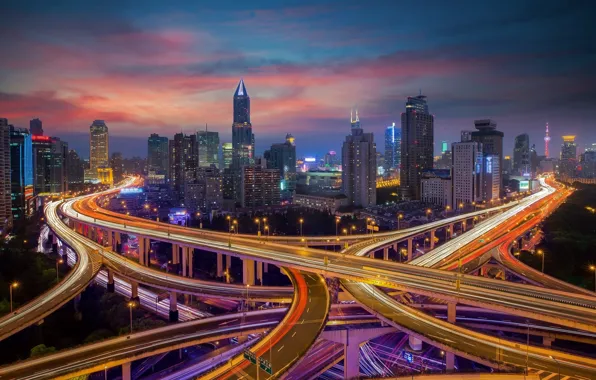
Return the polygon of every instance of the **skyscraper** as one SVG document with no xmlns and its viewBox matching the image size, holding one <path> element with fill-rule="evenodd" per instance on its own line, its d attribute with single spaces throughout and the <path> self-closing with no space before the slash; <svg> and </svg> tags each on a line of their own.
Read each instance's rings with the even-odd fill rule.
<svg viewBox="0 0 596 380">
<path fill-rule="evenodd" d="M 343 191 L 348 199 L 348 204 L 356 206 L 365 207 L 376 204 L 376 173 L 377 169 L 376 160 L 376 148 L 373 133 L 363 133 L 360 124 L 358 113 L 356 111 L 356 118 L 351 120 L 351 135 L 347 135 L 342 147 L 342 181 Z"/>
<path fill-rule="evenodd" d="M 396 126 L 393 122 L 392 125 L 387 127 L 385 133 L 385 153 L 384 157 L 385 161 L 385 170 L 394 170 L 399 169 L 400 165 L 401 155 L 401 128 Z"/>
<path fill-rule="evenodd" d="M 219 169 L 219 136 L 218 132 L 206 131 L 198 131 L 197 133 L 199 161 L 199 167 L 209 167 L 214 164 Z"/>
<path fill-rule="evenodd" d="M 528 175 L 531 173 L 530 162 L 530 150 L 529 135 L 525 133 L 524 134 L 518 135 L 515 139 L 514 145 L 513 162 L 513 170 L 516 174 L 521 175 Z"/>
<path fill-rule="evenodd" d="M 449 150 L 449 145 L 447 141 L 443 140 L 442 143 L 441 148 L 441 152 L 442 154 Z"/>
<path fill-rule="evenodd" d="M 575 177 L 575 171 L 577 164 L 577 148 L 575 142 L 575 136 L 571 135 L 562 136 L 563 140 L 563 143 L 561 147 L 559 171 L 561 175 L 569 177 Z"/>
<path fill-rule="evenodd" d="M 8 120 L 4 118 L 0 118 L 0 231 L 3 232 L 12 227 L 11 196 L 11 177 L 10 142 L 10 128 L 8 124 Z"/>
<path fill-rule="evenodd" d="M 68 167 L 67 171 L 68 177 L 69 188 L 72 188 L 83 183 L 84 181 L 84 177 L 85 165 L 83 161 L 75 150 L 71 149 L 68 153 Z"/>
<path fill-rule="evenodd" d="M 188 135 L 181 133 L 174 134 L 174 139 L 169 141 L 169 183 L 173 191 L 174 197 L 179 200 L 183 200 L 185 193 L 185 182 L 196 180 L 196 171 L 198 167 L 198 146 L 196 134 Z"/>
<path fill-rule="evenodd" d="M 37 135 L 32 137 L 33 155 L 33 184 L 35 194 L 54 193 L 61 193 L 68 190 L 68 144 L 56 137 Z"/>
<path fill-rule="evenodd" d="M 406 112 L 401 114 L 401 131 L 402 137 L 400 173 L 400 190 L 402 198 L 407 199 L 420 199 L 421 195 L 420 183 L 422 171 L 432 169 L 433 165 L 434 143 L 434 117 L 429 113 L 426 96 L 420 95 L 413 97 L 408 97 L 406 104 Z"/>
<path fill-rule="evenodd" d="M 28 206 L 29 200 L 34 196 L 33 185 L 33 172 L 32 141 L 31 136 L 28 130 L 23 128 L 15 128 L 10 126 L 10 150 L 11 172 L 11 187 L 12 211 L 13 221 L 21 221 L 30 215 L 31 211 Z"/>
<path fill-rule="evenodd" d="M 252 132 L 252 126 L 250 120 L 250 98 L 246 89 L 243 79 L 241 79 L 234 94 L 233 101 L 233 110 L 234 114 L 232 132 L 233 156 L 233 165 L 236 170 L 245 165 L 249 165 L 254 163 L 254 136 Z"/>
<path fill-rule="evenodd" d="M 482 144 L 482 153 L 486 156 L 498 156 L 498 164 L 493 164 L 492 166 L 493 170 L 498 170 L 498 173 L 491 177 L 497 178 L 502 181 L 503 156 L 503 143 L 504 133 L 497 130 L 497 123 L 491 119 L 474 120 L 476 131 L 471 132 L 471 141 L 475 141 Z M 502 191 L 502 182 L 499 185 L 498 197 Z"/>
<path fill-rule="evenodd" d="M 109 143 L 108 128 L 103 120 L 95 120 L 90 127 L 90 177 L 99 178 L 98 169 L 103 168 L 109 168 Z"/>
<path fill-rule="evenodd" d="M 241 168 L 241 193 L 240 202 L 243 208 L 250 208 L 280 205 L 280 189 L 279 182 L 280 174 L 278 169 L 268 169 L 260 165 L 247 165 Z"/>
<path fill-rule="evenodd" d="M 42 126 L 42 122 L 40 119 L 36 118 L 31 120 L 30 121 L 30 127 L 29 131 L 31 135 L 36 136 L 44 135 L 44 132 Z"/>
<path fill-rule="evenodd" d="M 294 137 L 290 134 L 286 134 L 286 142 L 272 145 L 268 153 L 267 162 L 267 167 L 271 169 L 278 169 L 280 174 L 280 186 L 282 199 L 290 199 L 296 187 L 296 149 Z"/>
<path fill-rule="evenodd" d="M 452 191 L 453 201 L 452 203 L 454 208 L 460 208 L 460 203 L 464 206 L 471 204 L 473 202 L 480 201 L 482 197 L 482 169 L 483 163 L 482 144 L 474 141 L 452 143 Z"/>
<path fill-rule="evenodd" d="M 169 145 L 167 137 L 161 137 L 157 134 L 151 134 L 148 139 L 148 149 L 147 162 L 148 174 L 149 176 L 156 175 L 160 175 L 167 176 L 168 172 L 169 154 Z"/>
</svg>

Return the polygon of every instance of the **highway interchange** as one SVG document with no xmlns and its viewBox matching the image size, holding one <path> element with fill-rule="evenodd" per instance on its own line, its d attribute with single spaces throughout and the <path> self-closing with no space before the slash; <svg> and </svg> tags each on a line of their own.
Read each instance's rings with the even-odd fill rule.
<svg viewBox="0 0 596 380">
<path fill-rule="evenodd" d="M 590 295 L 517 284 L 420 267 L 425 266 L 437 266 L 448 259 L 453 263 L 454 253 L 471 244 L 481 236 L 497 229 L 517 214 L 531 211 L 534 204 L 552 195 L 552 187 L 545 185 L 542 191 L 516 203 L 500 206 L 502 213 L 483 222 L 475 228 L 409 264 L 401 264 L 362 257 L 375 250 L 424 230 L 428 225 L 413 229 L 362 237 L 361 241 L 340 254 L 270 241 L 260 241 L 252 237 L 210 233 L 165 225 L 81 208 L 90 198 L 68 201 L 58 210 L 56 205 L 50 205 L 46 211 L 48 222 L 56 234 L 74 248 L 79 256 L 77 267 L 59 286 L 70 280 L 83 287 L 91 280 L 76 272 L 77 268 L 98 270 L 99 264 L 89 266 L 89 262 L 97 262 L 127 278 L 162 289 L 175 290 L 182 293 L 205 294 L 240 298 L 243 287 L 197 281 L 167 274 L 141 266 L 77 235 L 60 220 L 59 211 L 72 220 L 125 233 L 137 234 L 151 238 L 263 261 L 285 267 L 293 280 L 297 291 L 291 309 L 299 308 L 300 295 L 311 289 L 318 289 L 318 305 L 315 309 L 323 314 L 309 320 L 320 321 L 319 325 L 307 324 L 313 330 L 301 336 L 305 346 L 288 354 L 291 358 L 274 358 L 273 363 L 288 363 L 277 371 L 286 371 L 295 360 L 295 353 L 304 354 L 324 325 L 329 301 L 321 296 L 328 293 L 320 275 L 344 278 L 343 285 L 361 304 L 386 321 L 413 334 L 465 357 L 472 357 L 477 360 L 522 367 L 526 364 L 518 360 L 526 345 L 511 346 L 509 342 L 490 342 L 481 334 L 474 333 L 467 329 L 453 329 L 454 325 L 421 315 L 405 305 L 401 305 L 373 285 L 441 298 L 448 302 L 472 305 L 595 332 L 596 299 Z M 587 378 L 595 374 L 596 361 L 556 352 L 557 358 L 569 375 Z M 297 325 L 294 323 L 280 331 L 282 324 L 254 347 L 254 351 L 264 351 L 263 342 L 272 341 L 272 347 L 285 347 L 284 341 Z M 532 367 L 553 367 L 553 359 L 548 358 L 554 351 L 529 347 L 527 354 Z M 290 301 L 291 289 L 284 288 L 278 289 L 263 287 L 263 298 Z M 224 374 L 231 377 L 253 376 L 256 366 L 245 368 L 241 358 L 236 358 L 238 371 Z M 69 293 L 59 297 L 49 297 L 58 306 L 45 310 L 46 315 L 69 299 Z M 39 317 L 40 313 L 22 311 L 19 315 L 32 315 L 31 321 Z M 286 319 L 305 314 L 303 308 L 300 313 L 293 311 L 287 314 Z M 424 336 L 420 331 L 436 331 L 435 336 Z M 476 355 L 468 355 L 471 346 L 478 350 Z M 0 323 L 1 334 L 10 329 Z M 302 278 L 305 284 L 296 286 L 297 278 Z M 445 225 L 445 221 L 439 221 L 437 227 Z M 440 335 L 449 330 L 452 335 Z"/>
</svg>

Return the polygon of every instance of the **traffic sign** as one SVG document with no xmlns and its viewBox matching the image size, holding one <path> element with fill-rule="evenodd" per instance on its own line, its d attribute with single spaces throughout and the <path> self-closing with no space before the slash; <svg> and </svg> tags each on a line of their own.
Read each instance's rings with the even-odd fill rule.
<svg viewBox="0 0 596 380">
<path fill-rule="evenodd" d="M 252 352 L 249 350 L 244 350 L 244 357 L 247 361 L 248 360 L 254 364 L 256 364 L 257 360 L 256 359 L 256 355 Z"/>
<path fill-rule="evenodd" d="M 266 372 L 270 375 L 272 375 L 272 370 L 271 363 L 270 363 L 265 359 L 263 357 L 259 357 L 259 366 L 262 370 Z"/>
</svg>

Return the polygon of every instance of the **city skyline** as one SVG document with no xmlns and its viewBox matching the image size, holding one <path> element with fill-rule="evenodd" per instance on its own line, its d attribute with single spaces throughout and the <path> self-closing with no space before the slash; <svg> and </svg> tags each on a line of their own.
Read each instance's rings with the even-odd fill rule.
<svg viewBox="0 0 596 380">
<path fill-rule="evenodd" d="M 337 9 L 332 3 L 295 5 L 283 8 L 263 1 L 251 10 L 241 4 L 232 9 L 224 3 L 201 10 L 201 23 L 197 23 L 197 10 L 186 4 L 177 9 L 164 5 L 152 5 L 137 13 L 107 5 L 96 9 L 76 3 L 50 11 L 43 2 L 13 3 L 6 8 L 7 27 L 15 32 L 8 38 L 0 37 L 0 45 L 10 53 L 0 64 L 0 107 L 11 123 L 23 128 L 36 116 L 43 121 L 46 135 L 59 136 L 86 158 L 86 129 L 91 121 L 103 118 L 110 126 L 112 151 L 122 151 L 126 155 L 145 155 L 145 140 L 152 132 L 169 137 L 182 130 L 188 134 L 208 124 L 210 130 L 219 132 L 222 143 L 231 141 L 230 129 L 232 105 L 229 96 L 242 76 L 247 83 L 252 97 L 252 120 L 258 155 L 289 132 L 295 136 L 298 155 L 322 155 L 329 150 L 339 150 L 350 107 L 358 106 L 363 127 L 374 133 L 378 144 L 386 126 L 398 121 L 407 97 L 422 92 L 427 95 L 435 116 L 435 154 L 440 151 L 440 140 L 458 141 L 459 130 L 472 128 L 474 120 L 491 117 L 505 134 L 505 153 L 513 151 L 513 137 L 523 129 L 542 155 L 545 123 L 550 122 L 551 156 L 559 156 L 559 135 L 570 134 L 581 136 L 581 141 L 596 141 L 596 133 L 590 124 L 596 116 L 590 106 L 594 99 L 593 74 L 587 71 L 591 58 L 582 49 L 590 44 L 585 35 L 586 10 L 553 2 L 542 3 L 524 19 L 521 4 L 510 10 L 494 9 L 489 5 L 471 5 L 463 15 L 450 8 L 432 7 L 424 15 L 429 21 L 424 34 L 416 33 L 411 19 L 422 17 L 415 8 L 407 19 L 394 6 L 360 7 L 351 2 Z M 498 28 L 476 27 L 474 35 L 465 34 L 464 26 L 481 17 L 490 25 L 507 23 L 509 33 L 499 33 Z M 81 27 L 100 15 L 103 27 Z M 241 27 L 244 37 L 242 46 L 234 39 Z M 334 30 L 329 32 L 326 22 L 332 13 Z M 277 28 L 283 31 L 279 36 L 269 32 Z M 313 141 L 307 148 L 303 141 Z M 568 112 L 571 102 L 574 112 Z"/>
</svg>

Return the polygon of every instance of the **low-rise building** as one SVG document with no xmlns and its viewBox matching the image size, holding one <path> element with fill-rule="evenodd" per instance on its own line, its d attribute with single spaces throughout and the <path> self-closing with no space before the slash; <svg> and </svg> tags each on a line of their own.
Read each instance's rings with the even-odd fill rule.
<svg viewBox="0 0 596 380">
<path fill-rule="evenodd" d="M 340 207 L 348 206 L 348 198 L 343 194 L 295 194 L 294 199 L 294 204 L 296 205 L 321 211 L 327 211 L 334 214 Z"/>
<path fill-rule="evenodd" d="M 421 202 L 438 205 L 444 207 L 448 206 L 452 208 L 452 187 L 450 171 L 446 169 L 437 169 L 433 170 L 423 171 L 421 182 Z"/>
</svg>

